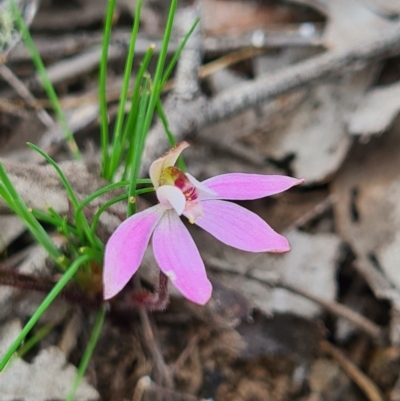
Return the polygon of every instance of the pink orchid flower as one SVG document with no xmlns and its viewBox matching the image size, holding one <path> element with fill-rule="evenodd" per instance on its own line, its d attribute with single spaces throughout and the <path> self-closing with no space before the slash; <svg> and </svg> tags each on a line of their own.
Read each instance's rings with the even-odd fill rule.
<svg viewBox="0 0 400 401">
<path fill-rule="evenodd" d="M 223 200 L 252 200 L 279 193 L 303 182 L 303 180 L 277 175 L 242 174 L 238 173 L 220 175 L 200 182 L 190 175 L 179 170 L 175 164 L 181 152 L 189 146 L 186 142 L 182 142 L 159 159 L 152 163 L 150 170 L 150 177 L 155 188 L 159 204 L 131 216 L 120 225 L 113 234 L 106 245 L 103 276 L 104 288 L 104 298 L 109 299 L 116 295 L 129 281 L 139 267 L 151 237 L 154 256 L 161 270 L 184 296 L 192 302 L 203 305 L 211 298 L 212 286 L 207 277 L 205 267 L 195 243 L 179 216 L 184 215 L 193 223 L 207 231 L 223 243 L 239 249 L 251 252 L 285 252 L 291 250 L 286 238 L 277 233 L 257 215 L 234 203 Z"/>
</svg>

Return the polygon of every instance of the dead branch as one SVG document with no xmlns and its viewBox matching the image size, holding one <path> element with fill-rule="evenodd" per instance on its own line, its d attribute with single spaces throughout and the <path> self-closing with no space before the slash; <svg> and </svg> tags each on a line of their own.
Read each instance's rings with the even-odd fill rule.
<svg viewBox="0 0 400 401">
<path fill-rule="evenodd" d="M 215 37 L 210 36 L 205 38 L 203 42 L 203 50 L 209 52 L 223 52 L 232 51 L 240 49 L 254 47 L 262 49 L 279 47 L 310 46 L 324 46 L 321 38 L 322 30 L 317 24 L 307 23 L 305 24 L 292 24 L 282 25 L 270 30 L 258 29 L 251 32 L 247 32 L 240 35 L 223 37 L 219 36 Z"/>
<path fill-rule="evenodd" d="M 372 338 L 379 343 L 383 341 L 384 335 L 383 331 L 380 327 L 370 320 L 342 304 L 332 301 L 328 301 L 305 290 L 281 281 L 256 278 L 249 273 L 241 274 L 236 271 L 231 269 L 230 265 L 224 261 L 214 257 L 206 256 L 206 261 L 208 267 L 234 275 L 240 275 L 250 280 L 253 280 L 272 288 L 282 288 L 312 301 L 320 305 L 327 311 L 339 317 L 346 319 L 362 330 Z"/>
<path fill-rule="evenodd" d="M 139 314 L 142 325 L 143 333 L 145 340 L 147 346 L 154 362 L 154 366 L 155 370 L 154 374 L 156 383 L 170 389 L 173 388 L 173 381 L 171 371 L 165 362 L 161 352 L 154 334 L 147 310 L 143 307 L 139 307 Z"/>
<path fill-rule="evenodd" d="M 202 39 L 202 50 L 206 53 L 218 54 L 252 48 L 265 49 L 301 46 L 323 46 L 321 39 L 321 27 L 309 23 L 298 25 L 285 25 L 279 26 L 272 30 L 258 30 L 240 35 L 224 37 L 218 36 L 207 36 Z M 42 58 L 58 59 L 75 54 L 102 43 L 103 31 L 77 32 L 54 36 L 50 40 L 47 36 L 39 35 L 33 35 L 34 42 Z M 135 57 L 142 56 L 148 49 L 153 42 L 156 46 L 155 53 L 161 48 L 161 39 L 147 37 L 139 33 L 135 47 Z M 127 48 L 131 35 L 130 30 L 116 27 L 111 36 L 111 45 L 118 45 L 123 48 Z M 24 45 L 20 42 L 7 57 L 7 62 L 18 62 L 30 60 L 31 55 Z M 168 54 L 174 53 L 177 49 L 179 42 L 177 37 L 172 37 L 168 49 Z M 308 29 L 304 35 L 304 27 Z"/>
<path fill-rule="evenodd" d="M 50 80 L 54 85 L 88 73 L 98 66 L 102 51 L 101 46 L 95 46 L 73 57 L 62 60 L 52 65 L 47 68 L 47 74 Z M 125 54 L 125 50 L 122 46 L 114 45 L 110 45 L 108 52 L 108 60 L 115 60 L 121 57 Z M 30 88 L 37 88 L 41 87 L 41 82 L 39 77 L 36 74 L 33 79 L 29 80 L 28 84 Z"/>
<path fill-rule="evenodd" d="M 195 98 L 190 102 L 181 100 L 174 94 L 170 96 L 166 104 L 166 112 L 170 127 L 177 140 L 181 141 L 197 130 L 237 114 L 257 105 L 271 100 L 281 95 L 326 79 L 345 74 L 350 69 L 358 68 L 375 59 L 400 53 L 400 23 L 394 23 L 391 27 L 385 30 L 380 34 L 359 43 L 350 50 L 342 51 L 332 50 L 297 64 L 247 83 L 244 83 L 209 100 L 201 96 Z M 168 141 L 160 128 L 157 124 L 149 134 L 143 158 L 143 167 L 142 172 L 147 172 L 150 163 L 168 148 Z"/>
<path fill-rule="evenodd" d="M 277 286 L 299 295 L 315 302 L 322 306 L 327 311 L 339 317 L 344 318 L 352 323 L 369 335 L 372 338 L 379 342 L 381 342 L 383 338 L 383 332 L 381 328 L 373 322 L 351 309 L 337 302 L 327 301 L 320 297 L 316 296 L 308 291 L 299 288 L 285 283 L 279 283 Z"/>
<path fill-rule="evenodd" d="M 175 93 L 179 96 L 189 100 L 194 98 L 198 94 L 200 90 L 198 78 L 198 71 L 201 65 L 201 24 L 198 24 L 188 41 L 180 56 L 180 61 L 178 65 L 175 83 Z M 178 26 L 182 35 L 189 31 L 194 22 L 200 15 L 200 6 L 198 4 L 193 8 L 187 8 L 180 12 L 177 19 Z"/>
<path fill-rule="evenodd" d="M 322 351 L 335 359 L 348 376 L 354 381 L 364 394 L 368 400 L 373 401 L 383 401 L 384 399 L 380 391 L 374 382 L 366 375 L 352 362 L 338 349 L 328 342 L 324 340 L 321 344 Z"/>
<path fill-rule="evenodd" d="M 8 82 L 9 84 L 26 103 L 32 108 L 36 110 L 36 114 L 40 121 L 48 128 L 53 127 L 55 123 L 49 114 L 43 108 L 39 109 L 36 109 L 36 100 L 34 97 L 25 85 L 5 64 L 0 64 L 0 74 L 4 80 Z"/>
</svg>

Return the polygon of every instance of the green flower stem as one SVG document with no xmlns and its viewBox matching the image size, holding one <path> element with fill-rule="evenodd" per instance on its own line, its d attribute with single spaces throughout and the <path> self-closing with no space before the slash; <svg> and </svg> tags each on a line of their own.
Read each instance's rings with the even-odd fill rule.
<svg viewBox="0 0 400 401">
<path fill-rule="evenodd" d="M 106 178 L 108 176 L 109 164 L 108 146 L 109 142 L 108 114 L 107 109 L 106 86 L 108 54 L 112 25 L 116 0 L 109 0 L 108 5 L 102 43 L 102 54 L 100 63 L 99 80 L 99 103 L 100 109 L 101 131 L 102 166 L 102 176 Z"/>
<path fill-rule="evenodd" d="M 16 24 L 21 33 L 27 47 L 31 54 L 32 60 L 38 73 L 43 85 L 43 87 L 52 105 L 52 107 L 59 121 L 64 132 L 67 144 L 72 154 L 77 160 L 81 159 L 81 156 L 72 133 L 69 128 L 66 118 L 54 88 L 47 74 L 46 68 L 35 45 L 16 4 L 14 0 L 8 0 L 10 7 L 15 19 Z"/>
<path fill-rule="evenodd" d="M 104 306 L 97 312 L 96 318 L 90 338 L 82 358 L 80 362 L 74 382 L 66 401 L 73 401 L 77 389 L 85 373 L 99 339 L 104 322 L 106 313 L 106 307 Z"/>
<path fill-rule="evenodd" d="M 90 260 L 89 256 L 84 255 L 77 259 L 72 264 L 57 283 L 39 306 L 33 315 L 29 320 L 21 331 L 0 362 L 0 372 L 3 371 L 9 361 L 20 345 L 26 337 L 30 331 L 50 305 L 73 277 L 78 270 L 82 265 Z"/>
</svg>

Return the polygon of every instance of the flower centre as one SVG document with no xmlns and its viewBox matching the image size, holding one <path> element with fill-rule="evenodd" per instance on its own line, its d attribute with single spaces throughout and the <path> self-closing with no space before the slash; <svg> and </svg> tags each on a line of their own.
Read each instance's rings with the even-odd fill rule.
<svg viewBox="0 0 400 401">
<path fill-rule="evenodd" d="M 187 202 L 197 201 L 198 197 L 198 193 L 196 188 L 189 180 L 183 172 L 174 166 L 166 167 L 162 172 L 160 179 L 160 186 L 165 185 L 172 185 L 180 189 L 184 195 Z"/>
</svg>

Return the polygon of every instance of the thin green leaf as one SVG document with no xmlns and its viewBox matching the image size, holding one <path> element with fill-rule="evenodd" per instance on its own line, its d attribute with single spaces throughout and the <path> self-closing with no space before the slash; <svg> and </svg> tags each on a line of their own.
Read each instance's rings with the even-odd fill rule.
<svg viewBox="0 0 400 401">
<path fill-rule="evenodd" d="M 102 52 L 100 64 L 99 79 L 99 103 L 100 109 L 101 131 L 102 166 L 102 176 L 107 178 L 109 167 L 109 158 L 108 151 L 109 139 L 108 116 L 107 105 L 106 90 L 107 73 L 108 51 L 110 40 L 116 0 L 109 0 L 108 5 L 102 43 Z"/>
<path fill-rule="evenodd" d="M 60 179 L 64 186 L 75 211 L 79 206 L 79 201 L 73 189 L 65 175 L 61 169 L 55 161 L 48 155 L 34 144 L 28 142 L 28 146 L 42 155 L 49 164 L 53 166 L 60 178 Z M 87 239 L 92 245 L 97 246 L 99 243 L 98 239 L 91 234 L 89 225 L 83 213 L 83 211 L 75 216 L 76 218 L 75 224 L 79 232 L 80 228 L 85 234 Z"/>
<path fill-rule="evenodd" d="M 102 328 L 103 327 L 106 313 L 106 307 L 104 306 L 97 312 L 96 318 L 90 338 L 81 360 L 79 365 L 75 379 L 72 387 L 66 401 L 73 401 L 75 396 L 76 391 L 85 373 L 99 339 Z"/>
<path fill-rule="evenodd" d="M 183 40 L 174 54 L 166 69 L 165 70 L 162 81 L 162 85 L 163 87 L 169 78 L 177 62 L 178 61 L 182 51 L 193 32 L 199 23 L 201 18 L 197 18 L 188 32 L 185 36 Z"/>
<path fill-rule="evenodd" d="M 58 282 L 38 307 L 34 314 L 28 321 L 12 344 L 6 352 L 0 363 L 0 372 L 3 371 L 13 355 L 17 350 L 20 345 L 37 322 L 50 305 L 73 277 L 82 265 L 91 259 L 85 255 L 74 261 Z"/>
<path fill-rule="evenodd" d="M 72 133 L 69 128 L 68 123 L 55 90 L 47 74 L 46 68 L 34 43 L 27 27 L 14 0 L 8 0 L 10 5 L 11 10 L 14 16 L 16 24 L 22 35 L 24 41 L 31 54 L 32 60 L 34 64 L 43 85 L 43 87 L 49 99 L 53 109 L 60 123 L 64 133 L 68 147 L 73 155 L 77 160 L 81 159 L 81 156 Z"/>
<path fill-rule="evenodd" d="M 123 80 L 117 116 L 113 138 L 113 144 L 111 150 L 111 154 L 109 171 L 109 175 L 108 179 L 111 180 L 113 174 L 117 167 L 118 163 L 121 159 L 122 154 L 124 147 L 124 142 L 121 138 L 123 129 L 123 121 L 125 112 L 125 108 L 133 63 L 136 40 L 139 28 L 140 16 L 142 4 L 142 0 L 138 0 L 137 2 L 135 15 L 129 44 L 128 53 L 126 60 Z"/>
<path fill-rule="evenodd" d="M 18 351 L 18 357 L 22 358 L 24 356 L 36 345 L 54 328 L 54 324 L 47 323 L 42 327 L 30 338 L 23 345 Z"/>
<path fill-rule="evenodd" d="M 62 266 L 65 260 L 65 258 L 51 239 L 48 234 L 32 214 L 16 190 L 9 178 L 4 166 L 0 162 L 0 181 L 2 185 L 0 187 L 0 193 L 9 206 L 22 220 L 38 243 L 42 245 L 56 263 Z"/>
<path fill-rule="evenodd" d="M 150 78 L 146 78 L 144 85 L 143 92 L 140 98 L 139 108 L 137 122 L 135 130 L 134 143 L 134 153 L 131 164 L 130 181 L 128 192 L 129 197 L 134 197 L 136 189 L 136 184 L 140 166 L 146 134 L 146 130 L 144 128 L 145 120 L 145 116 L 148 109 L 149 99 L 150 95 L 149 94 L 148 88 L 150 84 Z M 135 213 L 136 205 L 131 203 L 128 203 L 127 217 Z"/>
<path fill-rule="evenodd" d="M 155 46 L 151 45 L 147 51 L 140 66 L 138 73 L 136 77 L 133 93 L 131 101 L 131 107 L 129 113 L 128 118 L 125 125 L 122 143 L 128 144 L 127 155 L 125 161 L 125 166 L 123 176 L 124 179 L 126 179 L 128 175 L 129 170 L 135 150 L 135 136 L 139 134 L 135 131 L 140 98 L 143 81 L 145 74 L 151 59 L 154 52 Z"/>
<path fill-rule="evenodd" d="M 168 49 L 170 39 L 173 27 L 173 24 L 177 6 L 178 0 L 172 0 L 170 7 L 166 26 L 163 38 L 163 42 L 160 51 L 157 64 L 153 82 L 153 86 L 150 97 L 149 104 L 146 115 L 145 120 L 143 127 L 143 131 L 147 134 L 149 130 L 156 105 L 159 99 L 161 92 L 163 81 L 163 72 Z"/>
<path fill-rule="evenodd" d="M 95 233 L 97 226 L 99 220 L 102 213 L 108 208 L 114 204 L 119 202 L 128 198 L 128 194 L 126 193 L 124 194 L 119 196 L 105 203 L 98 209 L 93 218 L 91 226 L 91 230 L 93 234 Z"/>
<path fill-rule="evenodd" d="M 86 206 L 95 199 L 100 196 L 112 190 L 129 185 L 129 181 L 125 180 L 126 181 L 122 181 L 115 183 L 111 184 L 100 189 L 93 193 L 82 201 L 78 206 L 75 211 L 75 216 L 82 212 L 84 207 Z"/>
<path fill-rule="evenodd" d="M 132 162 L 130 178 L 131 184 L 129 188 L 129 196 L 134 196 L 136 185 L 136 180 L 141 162 L 145 140 L 151 124 L 157 102 L 159 99 L 162 87 L 162 77 L 170 39 L 172 31 L 174 18 L 177 6 L 177 0 L 172 0 L 171 3 L 166 26 L 158 60 L 153 83 L 151 88 L 149 100 L 146 99 L 147 96 L 146 83 L 144 92 L 141 98 L 141 106 L 146 103 L 146 112 L 143 120 L 140 116 L 140 108 L 135 133 L 135 154 Z M 129 216 L 135 212 L 135 204 L 128 203 L 127 215 Z"/>
<path fill-rule="evenodd" d="M 157 111 L 158 115 L 160 118 L 164 127 L 164 132 L 165 130 L 171 148 L 175 146 L 176 142 L 175 138 L 173 134 L 170 130 L 169 125 L 166 114 L 165 113 L 161 101 L 157 101 Z M 184 162 L 183 157 L 180 155 L 177 161 L 177 164 L 181 171 L 185 172 L 186 170 L 186 166 Z"/>
</svg>

